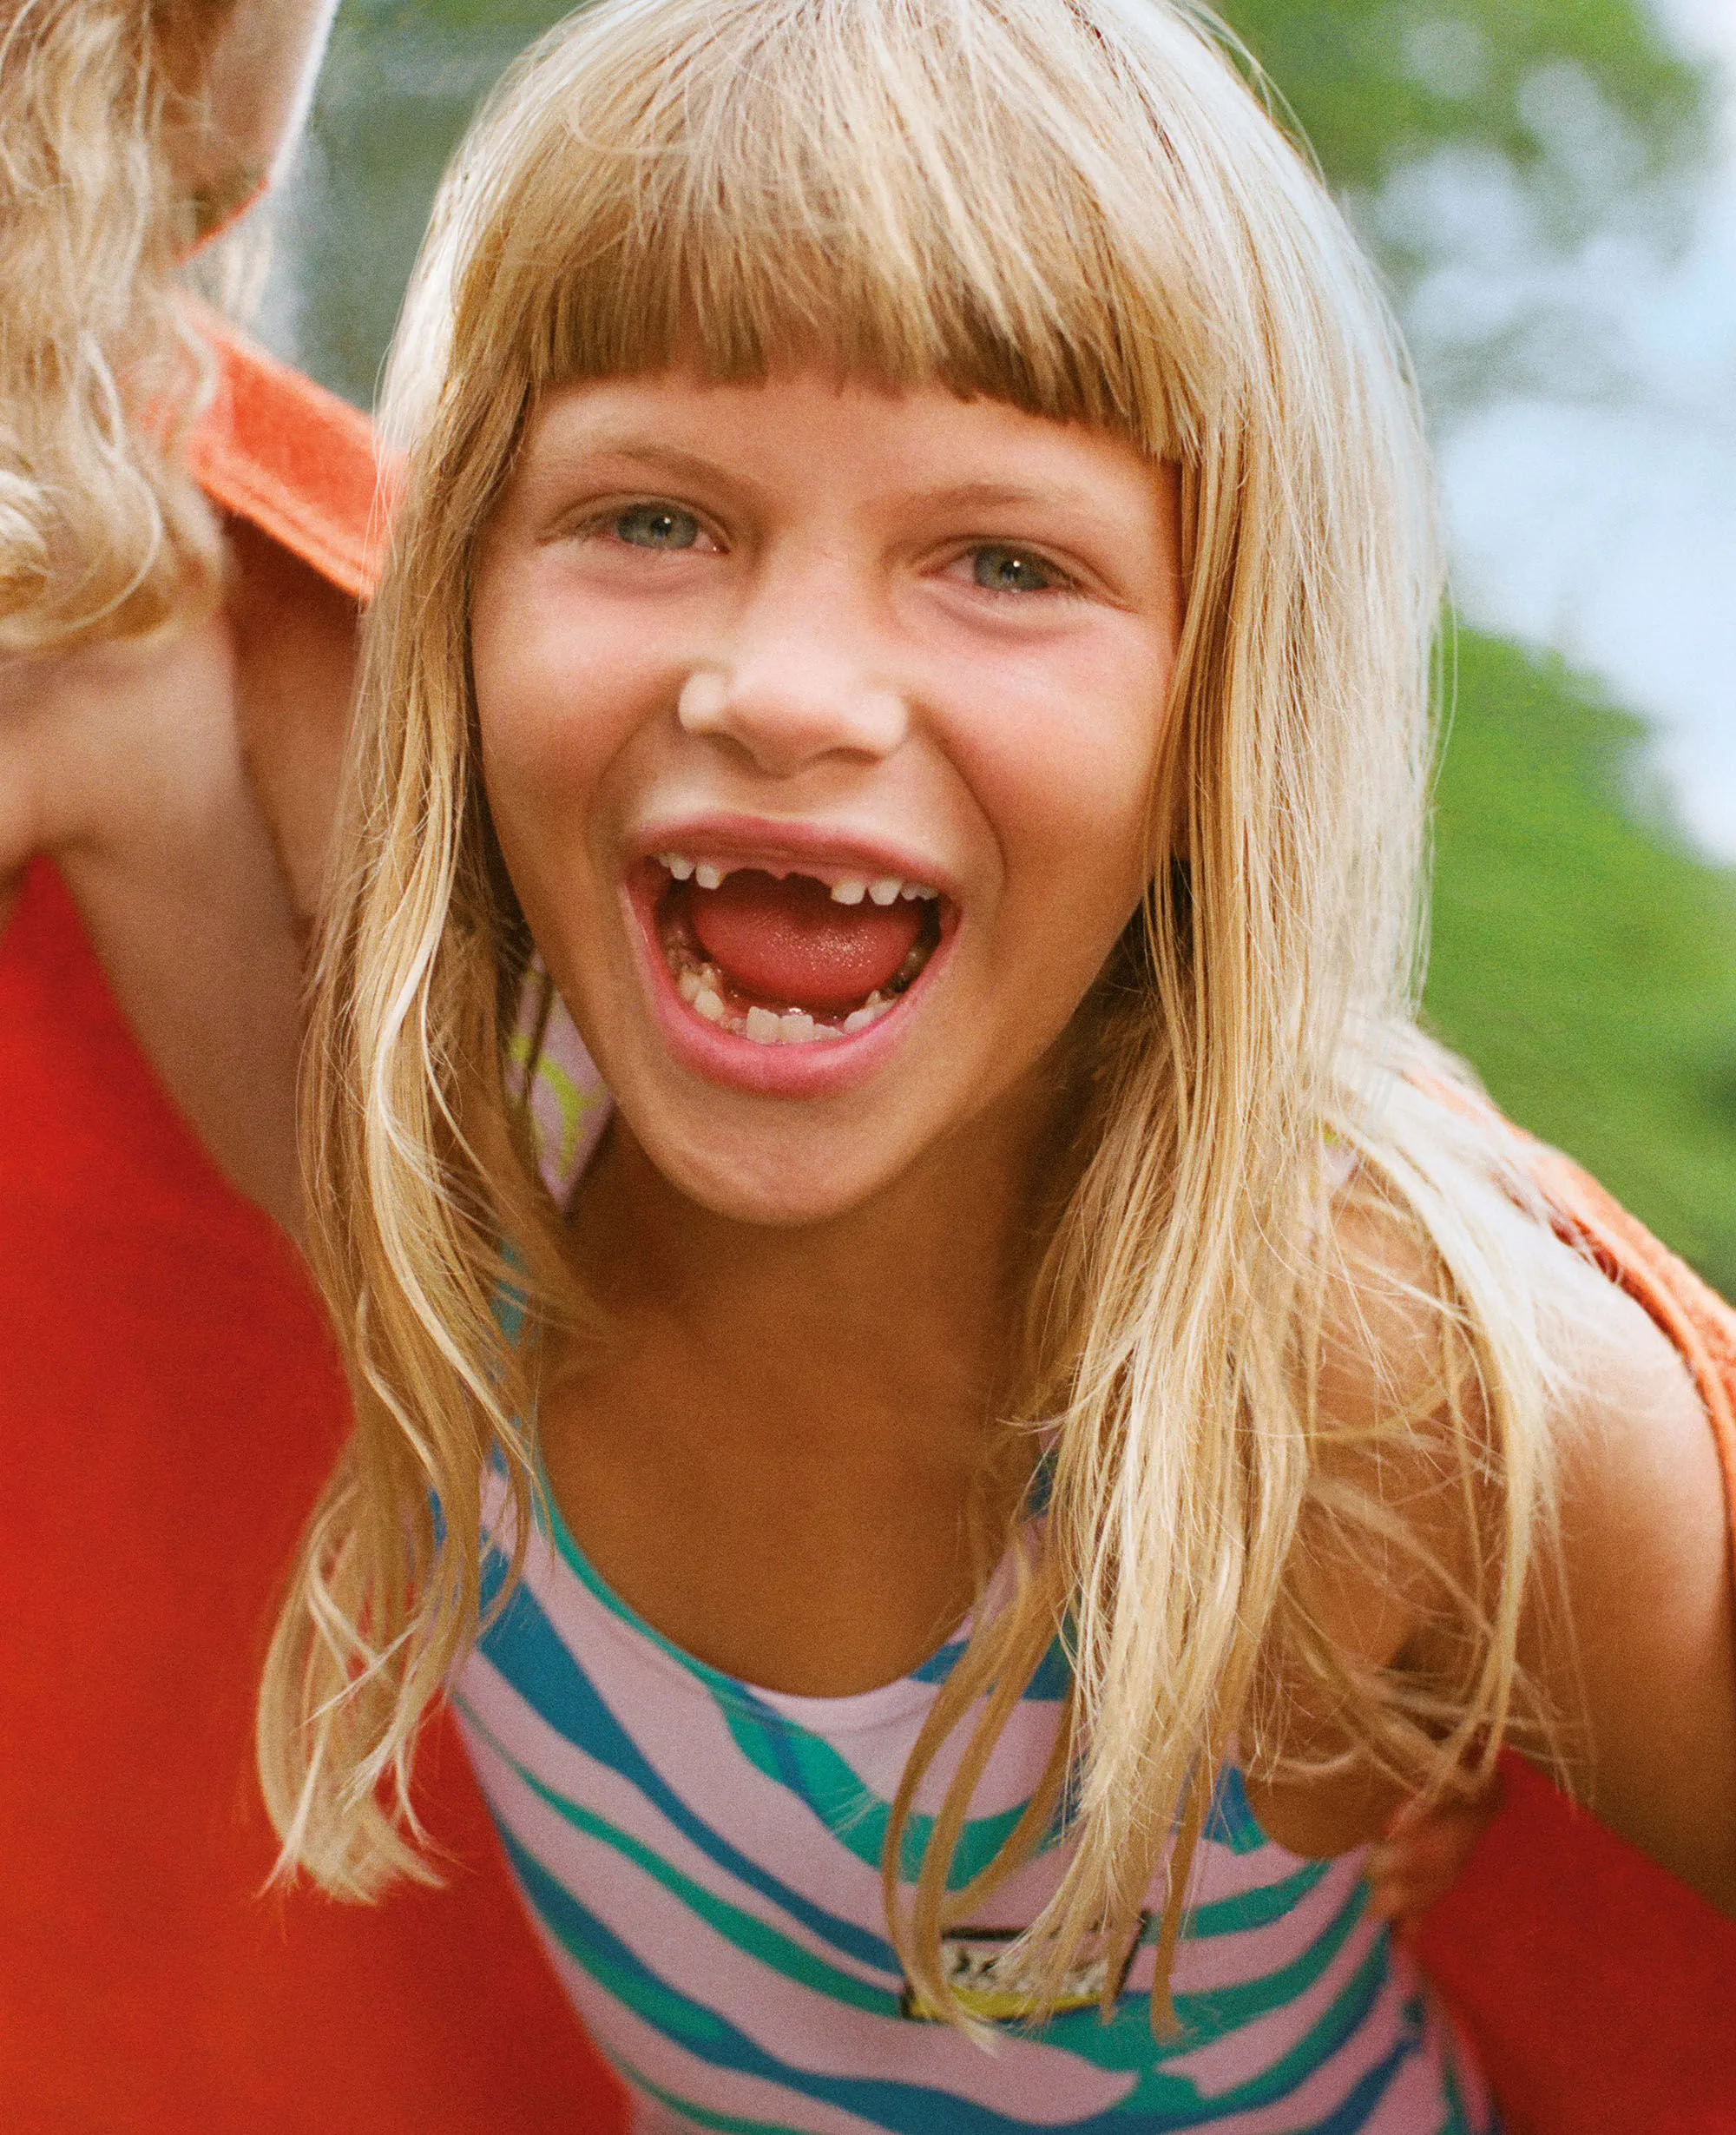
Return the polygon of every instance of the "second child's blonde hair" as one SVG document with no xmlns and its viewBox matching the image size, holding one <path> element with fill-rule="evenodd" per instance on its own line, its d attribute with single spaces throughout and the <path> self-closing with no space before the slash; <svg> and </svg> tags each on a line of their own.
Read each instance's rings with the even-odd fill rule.
<svg viewBox="0 0 1736 2135">
<path fill-rule="evenodd" d="M 312 1524 L 273 1651 L 260 1711 L 261 1771 L 287 1860 L 350 1895 L 424 1864 L 407 1789 L 418 1723 L 477 1630 L 481 1506 L 490 1465 L 503 1469 L 524 1536 L 535 1493 L 532 1360 L 502 1333 L 497 1300 L 558 1266 L 557 1214 L 536 1184 L 506 1047 L 529 943 L 490 830 L 467 663 L 467 601 L 478 548 L 537 393 L 562 381 L 692 366 L 714 379 L 753 379 L 810 359 L 895 386 L 934 385 L 1108 430 L 1180 470 L 1187 610 L 1163 747 L 1150 894 L 1091 1008 L 1100 1051 L 1084 1168 L 1036 1287 L 1023 1420 L 1053 1432 L 1052 1497 L 999 1606 L 984 1611 L 913 1753 L 886 1848 L 888 1914 L 912 1983 L 946 2008 L 938 1942 L 1068 1803 L 1071 1856 L 1029 1944 L 1049 1984 L 1094 1937 L 1125 1945 L 1169 1863 L 1163 1981 L 1200 1815 L 1229 1756 L 1271 1774 L 1299 1767 L 1274 1683 L 1314 1689 L 1387 1773 L 1426 1790 L 1494 1755 L 1514 1706 L 1519 1606 L 1549 1506 L 1545 1358 L 1499 1156 L 1410 1073 L 1430 1056 L 1413 1029 L 1429 750 L 1427 656 L 1439 593 L 1417 408 L 1386 310 L 1324 188 L 1250 93 L 1207 18 L 1170 0 L 602 0 L 549 35 L 497 92 L 447 180 L 395 355 L 388 414 L 409 456 L 393 558 L 371 618 L 353 788 L 316 1000 L 304 1113 L 315 1255 L 355 1386 L 357 1430 Z M 1373 1279 L 1345 1260 L 1346 1203 L 1410 1247 L 1420 1355 L 1367 1440 L 1430 1451 L 1463 1507 L 1456 1665 L 1426 1685 L 1345 1660 L 1315 1612 L 1297 1540 L 1346 1538 L 1373 1563 L 1424 1547 L 1330 1460 L 1318 1364 L 1328 1298 Z M 949 1894 L 949 1861 L 993 1735 L 1057 1635 L 1072 1661 L 1071 1717 L 1048 1783 L 995 1869 Z M 898 1873 L 913 1791 L 951 1734 L 975 1726 L 912 1889 Z"/>
<path fill-rule="evenodd" d="M 210 360 L 178 299 L 177 274 L 190 249 L 227 205 L 199 201 L 176 181 L 168 136 L 193 115 L 166 62 L 167 43 L 213 40 L 234 0 L 0 0 L 0 653 L 49 653 L 90 637 L 141 634 L 214 597 L 222 567 L 215 520 L 180 460 L 179 445 L 207 388 Z"/>
</svg>

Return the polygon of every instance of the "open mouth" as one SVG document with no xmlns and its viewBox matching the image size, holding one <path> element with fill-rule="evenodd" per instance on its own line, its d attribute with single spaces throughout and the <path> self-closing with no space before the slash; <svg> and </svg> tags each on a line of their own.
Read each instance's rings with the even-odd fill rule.
<svg viewBox="0 0 1736 2135">
<path fill-rule="evenodd" d="M 826 875 L 730 862 L 668 850 L 648 861 L 654 939 L 679 998 L 694 1015 L 714 1028 L 763 1046 L 811 1045 L 852 1038 L 887 1016 L 920 978 L 942 938 L 945 898 L 924 883 L 828 870 Z"/>
</svg>

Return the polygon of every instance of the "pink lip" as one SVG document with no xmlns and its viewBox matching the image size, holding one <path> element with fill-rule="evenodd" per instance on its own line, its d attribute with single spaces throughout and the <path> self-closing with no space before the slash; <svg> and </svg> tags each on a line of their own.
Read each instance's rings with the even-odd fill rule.
<svg viewBox="0 0 1736 2135">
<path fill-rule="evenodd" d="M 647 863 L 658 851 L 694 851 L 743 864 L 799 868 L 802 860 L 942 886 L 917 863 L 887 847 L 799 826 L 715 817 L 660 828 L 635 842 L 641 862 L 628 867 L 622 886 L 641 976 L 658 1026 L 676 1063 L 708 1083 L 753 1094 L 808 1100 L 845 1093 L 871 1078 L 899 1045 L 933 979 L 948 959 L 957 934 L 960 908 L 950 896 L 942 909 L 939 941 L 923 972 L 888 1013 L 865 1031 L 804 1045 L 764 1045 L 707 1023 L 681 1001 L 663 959 L 656 923 L 657 871 Z"/>
</svg>

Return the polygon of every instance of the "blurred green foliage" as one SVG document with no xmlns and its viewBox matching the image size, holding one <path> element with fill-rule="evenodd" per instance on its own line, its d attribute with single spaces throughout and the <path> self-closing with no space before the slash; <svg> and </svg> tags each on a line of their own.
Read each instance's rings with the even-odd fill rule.
<svg viewBox="0 0 1736 2135">
<path fill-rule="evenodd" d="M 1456 702 L 1440 778 L 1434 939 L 1426 1007 L 1434 1028 L 1476 1066 L 1496 1097 L 1518 1121 L 1588 1164 L 1627 1204 L 1736 1298 L 1736 878 L 1701 862 L 1635 800 L 1643 788 L 1643 726 L 1555 661 L 1468 629 L 1457 638 Z M 1708 134 L 1704 80 L 1666 43 L 1644 0 L 1226 0 L 1226 10 L 1337 188 L 1364 202 L 1406 165 L 1438 153 L 1500 157 L 1528 189 L 1542 236 L 1576 242 L 1651 193 L 1665 206 Z M 551 0 L 345 0 L 318 108 L 297 251 L 302 301 L 293 335 L 304 361 L 340 391 L 366 403 L 437 175 L 477 98 L 521 45 L 565 10 Z M 1397 287 L 1424 266 L 1385 232 L 1384 265 Z"/>
<path fill-rule="evenodd" d="M 1660 805 L 1645 806 L 1645 725 L 1561 662 L 1466 629 L 1453 649 L 1450 712 L 1437 792 L 1432 941 L 1424 1011 L 1435 1032 L 1471 1062 L 1509 1115 L 1581 1162 L 1726 1295 L 1736 1301 L 1736 877 L 1689 851 Z M 1710 133 L 1707 78 L 1665 42 L 1654 14 L 1632 0 L 1228 0 L 1221 10 L 1253 53 L 1336 188 L 1367 194 L 1406 163 L 1440 151 L 1499 155 L 1532 186 L 1544 231 L 1571 243 L 1654 188 L 1656 230 L 1666 234 L 1676 187 L 1696 170 Z M 1553 127 L 1575 96 L 1581 117 L 1593 107 L 1625 150 L 1616 171 L 1561 152 Z M 1424 264 L 1387 247 L 1383 262 L 1397 285 Z"/>
<path fill-rule="evenodd" d="M 1221 10 L 1297 117 L 1323 168 L 1338 187 L 1371 187 L 1399 163 L 1443 146 L 1483 148 L 1503 156 L 1524 172 L 1538 169 L 1549 150 L 1549 85 L 1568 69 L 1626 123 L 1647 168 L 1661 175 L 1690 160 L 1702 142 L 1707 116 L 1704 78 L 1666 42 L 1653 15 L 1632 0 L 1226 0 Z"/>
<path fill-rule="evenodd" d="M 1645 726 L 1560 662 L 1483 634 L 1462 631 L 1457 643 L 1457 696 L 1438 785 L 1432 946 L 1426 998 L 1428 1020 L 1441 1038 L 1471 1060 L 1503 1109 L 1541 1137 L 1567 1150 L 1727 1296 L 1736 1300 L 1736 874 L 1707 866 L 1636 807 Z"/>
</svg>

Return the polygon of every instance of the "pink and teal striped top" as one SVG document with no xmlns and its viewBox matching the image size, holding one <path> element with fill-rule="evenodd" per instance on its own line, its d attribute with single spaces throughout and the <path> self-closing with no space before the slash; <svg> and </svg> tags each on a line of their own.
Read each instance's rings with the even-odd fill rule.
<svg viewBox="0 0 1736 2135">
<path fill-rule="evenodd" d="M 1404 1951 L 1367 1913 L 1360 1855 L 1309 1862 L 1266 1839 L 1233 1772 L 1220 1783 L 1207 1821 L 1173 1980 L 1180 2035 L 1156 2042 L 1147 2015 L 1153 1951 L 1138 1947 L 1106 2022 L 1095 2007 L 1101 1975 L 1081 1977 L 1077 2001 L 1040 2027 L 1000 2024 L 988 2048 L 914 2008 L 884 1920 L 879 1868 L 889 1805 L 923 1718 L 962 1648 L 951 1643 L 911 1675 L 864 1695 L 826 1699 L 775 1694 L 728 1677 L 677 1649 L 604 1587 L 553 1510 L 530 1541 L 524 1582 L 483 1636 L 451 1692 L 468 1745 L 535 1923 L 592 2037 L 620 2071 L 635 2102 L 637 2135 L 707 2129 L 751 2135 L 1023 2135 L 1039 2129 L 1123 2135 L 1197 2128 L 1241 2135 L 1487 2135 L 1496 2124 L 1482 2083 Z M 956 1866 L 961 1881 L 985 1864 L 1012 1827 L 1046 1764 L 1066 1684 L 1058 1652 L 1036 1678 L 989 1762 Z M 984 1902 L 983 1915 L 945 1946 L 950 1973 L 985 2013 L 1011 1988 L 999 1955 L 1055 1884 L 1064 1839 L 1041 1850 Z M 595 1076 L 562 1037 L 569 1089 L 595 1097 Z M 944 1761 L 918 1796 L 917 1843 L 948 1776 Z M 571 1178 L 594 1133 L 568 1137 L 561 1178 Z M 486 1567 L 490 1598 L 505 1577 L 498 1533 Z"/>
</svg>

